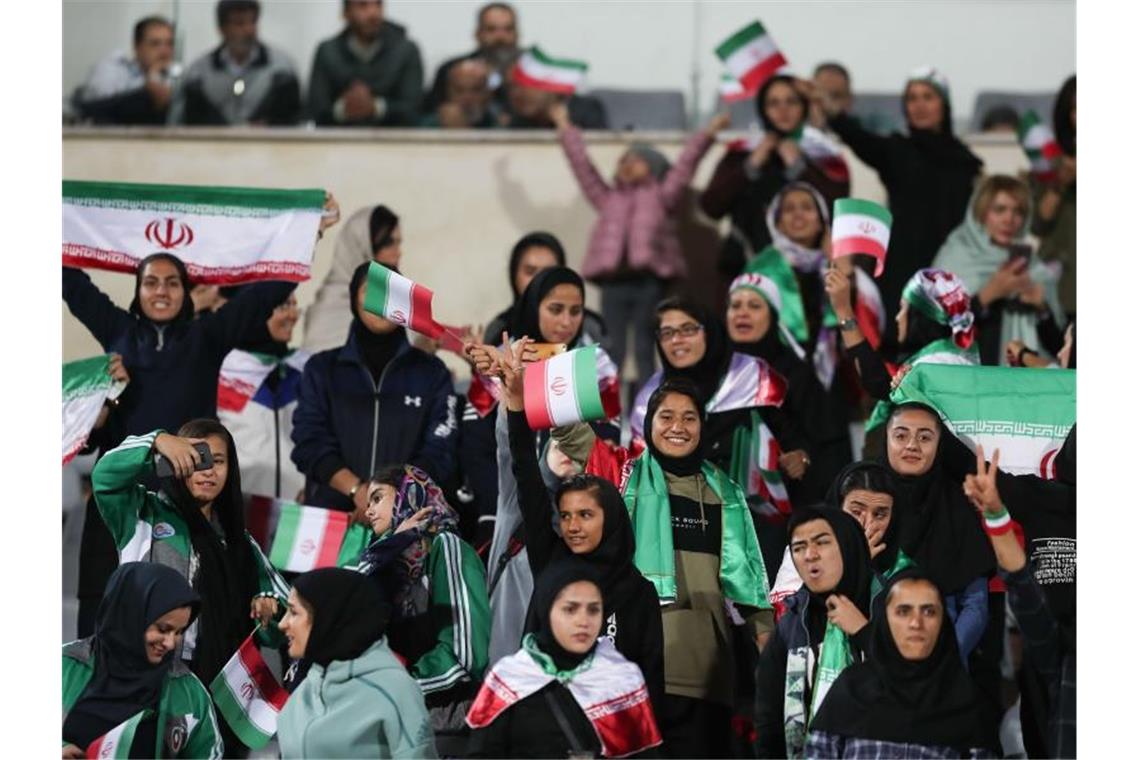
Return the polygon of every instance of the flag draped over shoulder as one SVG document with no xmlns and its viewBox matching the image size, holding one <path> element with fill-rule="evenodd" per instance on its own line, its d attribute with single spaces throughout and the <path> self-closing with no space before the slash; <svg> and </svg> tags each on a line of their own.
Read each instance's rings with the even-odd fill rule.
<svg viewBox="0 0 1140 760">
<path fill-rule="evenodd" d="M 1034 474 L 1048 478 L 1056 477 L 1053 462 L 1076 419 L 1076 373 L 1072 370 L 1059 370 L 931 364 L 919 364 L 911 370 L 891 396 L 892 403 L 919 402 L 936 410 L 949 430 L 973 450 L 975 444 L 982 444 L 988 459 L 996 447 L 1001 450 L 1000 467 L 1011 474 Z"/>
<path fill-rule="evenodd" d="M 259 749 L 267 744 L 277 730 L 277 721 L 289 695 L 276 679 L 262 657 L 255 639 L 256 630 L 243 643 L 210 684 L 210 689 L 219 712 L 242 742 L 252 749 Z"/>
<path fill-rule="evenodd" d="M 108 373 L 110 355 L 101 355 L 74 361 L 63 364 L 63 441 L 62 464 L 66 465 L 86 444 L 88 438 L 94 427 L 105 401 L 116 398 L 126 387 L 125 383 L 114 381 Z"/>
<path fill-rule="evenodd" d="M 322 189 L 289 190 L 77 181 L 63 181 L 63 261 L 64 265 L 133 273 L 144 256 L 157 252 L 168 252 L 183 260 L 194 283 L 233 284 L 261 280 L 305 281 L 310 277 L 311 260 L 325 197 Z"/>
</svg>

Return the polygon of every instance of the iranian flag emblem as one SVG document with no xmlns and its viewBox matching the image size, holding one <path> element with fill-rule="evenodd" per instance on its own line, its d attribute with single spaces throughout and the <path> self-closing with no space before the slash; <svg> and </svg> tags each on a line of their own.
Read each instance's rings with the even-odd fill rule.
<svg viewBox="0 0 1140 760">
<path fill-rule="evenodd" d="M 786 60 L 760 21 L 754 21 L 729 37 L 716 48 L 715 53 L 731 74 L 740 84 L 744 91 L 756 92 L 764 82 L 786 64 Z"/>
</svg>

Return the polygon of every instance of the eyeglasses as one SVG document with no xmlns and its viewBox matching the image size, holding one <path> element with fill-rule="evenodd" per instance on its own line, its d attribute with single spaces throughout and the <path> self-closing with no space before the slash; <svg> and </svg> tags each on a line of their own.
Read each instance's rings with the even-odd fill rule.
<svg viewBox="0 0 1140 760">
<path fill-rule="evenodd" d="M 658 329 L 655 333 L 661 342 L 668 342 L 678 335 L 688 338 L 694 336 L 699 332 L 703 330 L 703 326 L 697 323 L 690 322 L 683 325 L 678 328 L 667 327 Z"/>
</svg>

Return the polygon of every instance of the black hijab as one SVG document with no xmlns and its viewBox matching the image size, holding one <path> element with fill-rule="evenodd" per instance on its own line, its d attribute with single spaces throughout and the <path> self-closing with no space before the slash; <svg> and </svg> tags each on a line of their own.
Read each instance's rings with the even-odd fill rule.
<svg viewBox="0 0 1140 760">
<path fill-rule="evenodd" d="M 649 453 L 665 471 L 677 476 L 691 476 L 699 472 L 706 457 L 706 417 L 704 411 L 704 403 L 700 392 L 692 381 L 682 378 L 666 378 L 651 395 L 647 403 L 646 416 L 643 425 L 645 433 L 645 444 Z M 663 454 L 653 442 L 652 429 L 652 421 L 658 408 L 666 396 L 674 393 L 688 396 L 695 405 L 701 420 L 700 440 L 696 448 L 686 457 L 673 457 Z"/>
<path fill-rule="evenodd" d="M 161 260 L 166 261 L 173 265 L 177 271 L 184 292 L 182 305 L 177 315 L 171 320 L 165 324 L 173 324 L 193 321 L 194 315 L 193 301 L 191 297 L 191 292 L 193 285 L 185 265 L 182 260 L 172 254 L 163 252 L 156 252 L 147 256 L 139 262 L 136 271 L 136 281 L 134 295 L 129 307 L 129 312 L 139 318 L 149 320 L 142 311 L 139 299 L 139 294 L 145 270 L 150 263 Z"/>
<path fill-rule="evenodd" d="M 399 217 L 384 205 L 377 205 L 372 211 L 369 218 L 369 236 L 373 257 L 383 248 L 391 244 L 392 240 L 392 234 L 399 223 Z"/>
<path fill-rule="evenodd" d="M 941 436 L 931 469 L 919 476 L 901 475 L 890 466 L 887 448 L 895 411 L 888 420 L 879 459 L 893 472 L 898 489 L 892 519 L 899 519 L 900 547 L 939 587 L 944 594 L 958 593 L 977 577 L 991 575 L 996 567 L 992 547 L 981 526 L 976 512 L 965 496 L 962 487 L 963 474 L 954 474 L 945 464 L 951 433 L 945 428 L 936 412 L 921 404 L 906 404 L 902 407 L 923 409 L 936 420 Z"/>
<path fill-rule="evenodd" d="M 713 398 L 723 379 L 731 362 L 733 352 L 722 320 L 716 318 L 710 310 L 698 303 L 687 299 L 671 298 L 660 302 L 656 307 L 657 321 L 656 327 L 660 328 L 661 316 L 664 312 L 675 310 L 685 313 L 702 326 L 706 344 L 705 353 L 697 363 L 687 368 L 677 369 L 670 364 L 659 341 L 655 342 L 657 352 L 662 364 L 663 380 L 683 378 L 695 384 L 703 400 Z"/>
<path fill-rule="evenodd" d="M 354 272 L 350 284 L 350 305 L 353 317 L 351 333 L 354 338 L 362 360 L 372 376 L 374 381 L 378 380 L 384 369 L 394 356 L 406 339 L 405 327 L 399 326 L 391 332 L 382 334 L 374 333 L 366 327 L 361 319 L 356 300 L 356 295 L 359 289 L 367 280 L 369 268 L 372 262 L 364 262 Z M 395 272 L 399 271 L 394 267 L 382 264 Z"/>
<path fill-rule="evenodd" d="M 896 498 L 895 476 L 889 468 L 876 461 L 854 461 L 842 469 L 830 487 L 825 498 L 825 506 L 842 511 L 845 498 L 851 492 L 858 489 L 890 495 L 892 499 Z M 891 518 L 883 539 L 886 548 L 877 556 L 871 560 L 874 570 L 882 575 L 888 572 L 895 566 L 899 551 L 899 521 L 897 509 L 892 505 Z"/>
<path fill-rule="evenodd" d="M 556 491 L 554 503 L 559 504 L 563 495 L 570 492 L 585 491 L 591 494 L 603 511 L 603 534 L 598 546 L 588 554 L 574 554 L 561 540 L 556 544 L 552 561 L 576 559 L 593 567 L 604 598 L 607 614 L 622 607 L 640 591 L 646 581 L 633 563 L 635 539 L 628 511 L 620 493 L 611 481 L 594 475 L 581 474 L 563 481 Z M 541 622 L 532 605 L 528 611 L 525 632 L 535 632 L 539 630 Z"/>
<path fill-rule="evenodd" d="M 566 256 L 564 248 L 560 242 L 553 234 L 543 231 L 535 231 L 525 235 L 517 241 L 511 251 L 508 268 L 509 285 L 513 296 L 512 304 L 517 303 L 523 293 L 515 289 L 515 279 L 524 254 L 532 248 L 540 247 L 549 249 L 555 256 L 558 267 L 566 267 Z"/>
<path fill-rule="evenodd" d="M 264 354 L 283 359 L 290 351 L 288 343 L 275 340 L 269 333 L 267 328 L 259 338 L 249 342 L 240 344 L 238 348 L 242 350 Z M 219 294 L 227 300 L 232 300 L 251 285 L 222 286 L 219 290 Z M 271 388 L 275 388 L 276 373 L 270 373 L 269 378 Z M 284 306 L 292 295 L 291 292 L 277 307 Z"/>
<path fill-rule="evenodd" d="M 228 472 L 226 482 L 212 506 L 214 521 L 221 527 L 221 537 L 212 522 L 203 516 L 201 508 L 181 479 L 163 478 L 162 489 L 175 505 L 188 526 L 192 548 L 199 558 L 198 571 L 193 583 L 202 600 L 203 617 L 199 623 L 192 667 L 195 674 L 205 683 L 209 683 L 233 654 L 252 628 L 249 613 L 250 601 L 257 592 L 257 569 L 244 525 L 244 503 L 241 486 L 239 461 L 232 436 L 221 423 L 210 419 L 197 419 L 184 424 L 177 434 L 182 437 L 200 439 L 215 434 L 227 442 Z"/>
<path fill-rule="evenodd" d="M 348 661 L 356 659 L 384 635 L 388 620 L 386 603 L 378 586 L 365 575 L 342 568 L 323 568 L 302 574 L 294 580 L 294 588 L 305 604 L 311 615 L 311 629 L 304 654 L 305 658 L 325 668 L 334 661 Z"/>
<path fill-rule="evenodd" d="M 536 580 L 530 606 L 537 618 L 538 624 L 535 635 L 539 648 L 552 659 L 559 671 L 569 671 L 576 667 L 594 651 L 594 647 L 582 654 L 571 653 L 563 648 L 555 639 L 550 620 L 551 613 L 556 599 L 565 587 L 578 581 L 588 581 L 601 588 L 601 582 L 596 572 L 588 563 L 573 557 L 559 559 L 549 563 Z M 603 608 L 605 605 L 605 597 L 603 592 Z"/>
<path fill-rule="evenodd" d="M 147 657 L 144 638 L 146 629 L 164 615 L 179 607 L 191 607 L 190 623 L 197 617 L 200 599 L 179 572 L 165 565 L 147 562 L 131 562 L 119 566 L 111 576 L 96 614 L 95 633 L 91 640 L 94 665 L 92 678 L 68 713 L 62 731 L 64 740 L 84 749 L 93 741 L 142 710 L 157 708 L 163 684 L 177 656 L 177 650 L 168 652 L 158 665 L 151 664 Z"/>
<path fill-rule="evenodd" d="M 903 658 L 891 634 L 888 615 L 880 615 L 872 623 L 870 656 L 867 660 L 846 668 L 835 681 L 812 723 L 812 729 L 858 739 L 954 747 L 964 753 L 973 748 L 985 748 L 987 744 L 978 707 L 981 701 L 961 661 L 952 622 L 945 613 L 945 599 L 941 598 L 944 614 L 937 642 L 930 656 L 923 661 L 910 661 Z M 887 599 L 896 585 L 905 580 L 932 580 L 913 569 L 908 569 L 891 578 L 882 595 Z"/>
<path fill-rule="evenodd" d="M 768 78 L 757 93 L 754 101 L 757 114 L 763 125 L 764 131 L 773 133 L 782 138 L 786 137 L 791 133 L 778 129 L 771 121 L 767 115 L 764 107 L 767 93 L 774 84 L 781 83 L 787 85 L 801 102 L 803 110 L 803 116 L 796 128 L 797 129 L 805 123 L 809 113 L 809 104 L 806 98 L 796 89 L 794 77 L 786 75 L 775 75 Z"/>
<path fill-rule="evenodd" d="M 1072 157 L 1076 157 L 1076 126 L 1072 123 L 1071 112 L 1075 104 L 1077 94 L 1076 89 L 1077 81 L 1075 73 L 1067 79 L 1063 84 L 1055 99 L 1052 118 L 1054 133 L 1059 146 L 1065 154 Z"/>
<path fill-rule="evenodd" d="M 787 531 L 789 546 L 795 529 L 804 524 L 816 520 L 824 520 L 830 525 L 835 535 L 843 561 L 842 576 L 834 589 L 817 595 L 809 590 L 809 625 L 813 633 L 812 640 L 816 642 L 822 640 L 823 628 L 826 623 L 826 598 L 835 593 L 847 597 L 866 617 L 870 617 L 872 570 L 870 556 L 865 535 L 858 521 L 846 513 L 832 509 L 823 509 L 815 507 L 804 507 L 794 510 L 787 524 Z M 822 623 L 818 618 L 822 612 Z"/>
<path fill-rule="evenodd" d="M 541 332 L 539 325 L 539 309 L 544 298 L 558 285 L 567 284 L 573 285 L 582 293 L 584 306 L 585 291 L 583 279 L 573 270 L 563 266 L 558 266 L 542 270 L 535 276 L 512 308 L 508 328 L 510 336 L 517 339 L 526 336 L 538 342 L 548 342 Z M 577 347 L 582 338 L 582 325 L 567 347 L 569 349 Z"/>
</svg>

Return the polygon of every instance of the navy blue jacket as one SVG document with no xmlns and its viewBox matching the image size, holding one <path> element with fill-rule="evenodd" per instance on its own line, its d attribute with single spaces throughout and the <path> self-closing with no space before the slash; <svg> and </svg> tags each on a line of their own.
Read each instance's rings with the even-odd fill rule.
<svg viewBox="0 0 1140 760">
<path fill-rule="evenodd" d="M 105 351 L 120 353 L 130 378 L 115 415 L 114 433 L 102 439 L 105 450 L 118 444 L 124 436 L 144 434 L 160 428 L 172 432 L 193 418 L 217 418 L 217 392 L 219 371 L 226 355 L 239 345 L 269 339 L 266 323 L 276 306 L 286 300 L 297 284 L 288 282 L 263 282 L 245 288 L 216 312 L 204 314 L 193 320 L 158 325 L 115 305 L 80 269 L 63 267 L 63 297 L 73 315 L 89 330 Z"/>
<path fill-rule="evenodd" d="M 376 384 L 361 358 L 351 329 L 346 345 L 315 354 L 306 365 L 301 382 L 298 404 L 293 417 L 293 461 L 306 477 L 306 504 L 349 511 L 353 510 L 352 500 L 327 485 L 333 474 L 343 466 L 362 478 L 368 478 L 379 466 L 411 464 L 423 469 L 438 483 L 447 482 L 455 473 L 457 438 L 456 398 L 452 392 L 451 375 L 441 360 L 409 345 L 405 337 Z"/>
</svg>

